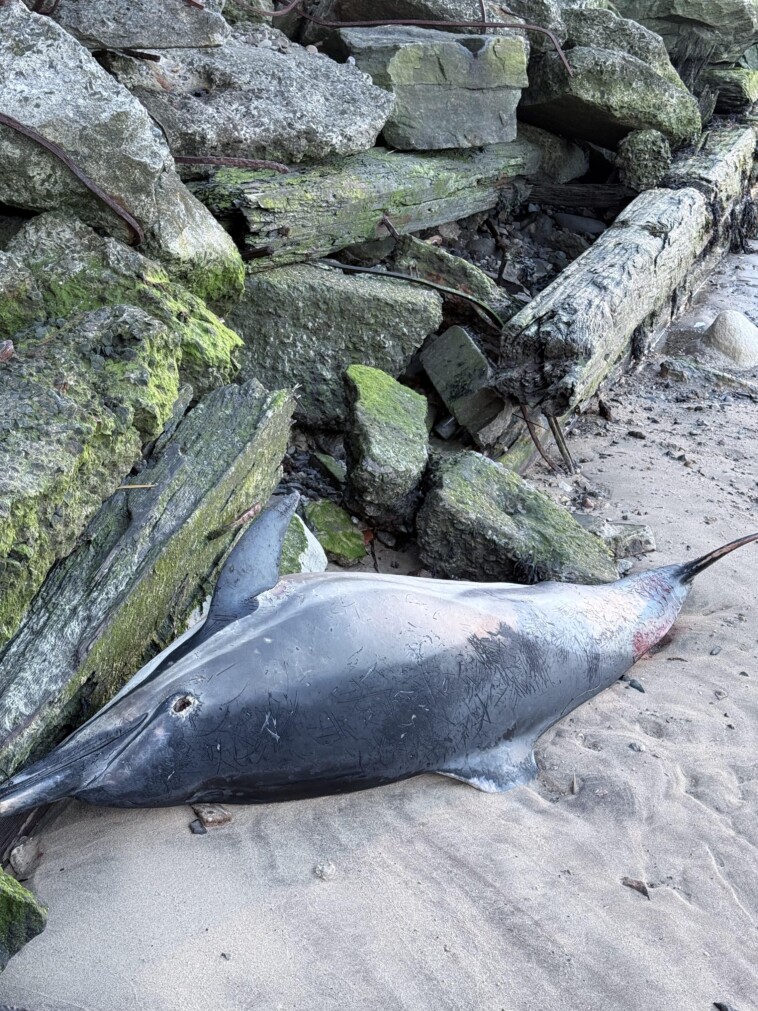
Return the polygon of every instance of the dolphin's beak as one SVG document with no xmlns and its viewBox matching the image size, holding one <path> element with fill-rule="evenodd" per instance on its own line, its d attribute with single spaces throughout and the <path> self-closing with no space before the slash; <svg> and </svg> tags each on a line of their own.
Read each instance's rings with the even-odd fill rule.
<svg viewBox="0 0 758 1011">
<path fill-rule="evenodd" d="M 0 817 L 12 815 L 74 795 L 98 777 L 132 740 L 146 719 L 146 713 L 124 726 L 116 727 L 92 734 L 92 725 L 87 725 L 88 734 L 77 731 L 45 757 L 17 774 L 0 787 Z"/>
</svg>

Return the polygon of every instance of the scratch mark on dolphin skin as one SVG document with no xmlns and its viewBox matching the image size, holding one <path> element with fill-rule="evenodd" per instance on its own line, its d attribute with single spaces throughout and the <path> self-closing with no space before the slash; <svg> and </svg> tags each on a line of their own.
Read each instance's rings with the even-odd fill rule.
<svg viewBox="0 0 758 1011">
<path fill-rule="evenodd" d="M 272 716 L 270 712 L 267 712 L 262 726 L 260 731 L 266 730 L 278 743 L 280 740 L 280 736 L 276 730 L 276 718 Z M 273 725 L 273 730 L 269 725 L 270 720 Z"/>
</svg>

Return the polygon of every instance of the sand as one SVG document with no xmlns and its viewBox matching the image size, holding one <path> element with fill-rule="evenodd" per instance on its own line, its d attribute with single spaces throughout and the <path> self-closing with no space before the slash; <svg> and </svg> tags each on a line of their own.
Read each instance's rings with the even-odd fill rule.
<svg viewBox="0 0 758 1011">
<path fill-rule="evenodd" d="M 706 1011 L 718 1000 L 745 1011 L 758 1009 L 758 549 L 748 548 L 700 576 L 670 643 L 635 669 L 644 694 L 619 682 L 555 727 L 538 743 L 539 776 L 532 786 L 488 796 L 446 778 L 429 776 L 360 794 L 280 805 L 234 809 L 232 823 L 197 837 L 189 832 L 190 810 L 120 811 L 71 804 L 38 840 L 45 855 L 30 884 L 51 910 L 48 929 L 13 959 L 0 979 L 0 1001 L 37 1011 L 207 1011 L 389 1009 L 519 1011 Z M 664 351 L 606 395 L 615 420 L 586 414 L 570 440 L 574 454 L 583 461 L 580 479 L 534 477 L 557 496 L 590 496 L 599 515 L 648 522 L 655 531 L 659 550 L 638 563 L 638 568 L 682 560 L 758 527 L 758 406 L 747 400 L 674 382 L 667 388 L 655 374 Z M 758 314 L 758 256 L 729 259 L 684 323 L 706 320 L 727 305 Z M 622 883 L 624 877 L 646 882 L 648 896 Z"/>
</svg>

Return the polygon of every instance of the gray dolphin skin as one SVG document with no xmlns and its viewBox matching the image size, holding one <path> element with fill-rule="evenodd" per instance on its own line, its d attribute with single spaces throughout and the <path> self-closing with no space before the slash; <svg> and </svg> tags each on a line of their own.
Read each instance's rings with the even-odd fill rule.
<svg viewBox="0 0 758 1011">
<path fill-rule="evenodd" d="M 758 538 L 747 536 L 692 562 L 667 566 L 604 585 L 477 583 L 370 574 L 331 573 L 278 577 L 282 541 L 297 503 L 297 495 L 278 500 L 243 533 L 220 576 L 205 625 L 188 632 L 136 674 L 109 704 L 43 759 L 14 776 L 0 790 L 0 816 L 68 797 L 103 805 L 147 807 L 199 802 L 269 802 L 373 787 L 424 773 L 442 773 L 488 791 L 502 791 L 526 781 L 536 772 L 532 749 L 539 736 L 573 709 L 612 684 L 662 638 L 675 621 L 694 577 L 720 557 Z"/>
</svg>

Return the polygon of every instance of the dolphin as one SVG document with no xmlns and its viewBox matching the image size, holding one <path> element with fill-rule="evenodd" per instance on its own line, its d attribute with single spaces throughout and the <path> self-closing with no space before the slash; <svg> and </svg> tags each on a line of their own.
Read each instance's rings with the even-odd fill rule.
<svg viewBox="0 0 758 1011">
<path fill-rule="evenodd" d="M 536 772 L 533 749 L 540 735 L 582 703 L 614 683 L 664 636 L 676 619 L 695 576 L 733 550 L 758 539 L 758 533 L 737 540 L 693 561 L 670 565 L 601 585 L 480 583 L 357 573 L 296 574 L 278 578 L 282 541 L 297 504 L 297 495 L 278 499 L 241 536 L 220 575 L 205 624 L 191 630 L 142 668 L 105 707 L 48 755 L 12 777 L 0 789 L 0 816 L 71 797 L 100 805 L 146 807 L 201 802 L 271 802 L 373 787 L 425 773 L 441 773 L 486 791 L 503 791 L 529 780 Z"/>
</svg>

